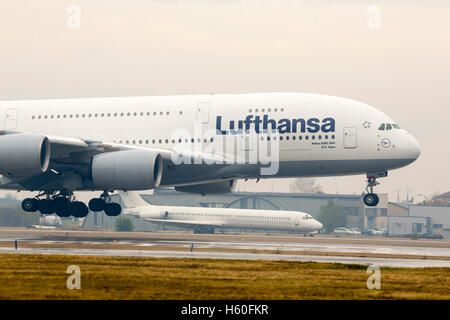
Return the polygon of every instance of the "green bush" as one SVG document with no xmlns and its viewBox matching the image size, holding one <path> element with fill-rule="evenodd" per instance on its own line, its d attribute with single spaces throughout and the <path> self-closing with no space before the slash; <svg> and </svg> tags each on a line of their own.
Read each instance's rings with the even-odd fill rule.
<svg viewBox="0 0 450 320">
<path fill-rule="evenodd" d="M 131 232 L 134 228 L 132 221 L 129 218 L 125 217 L 120 217 L 116 219 L 115 224 L 115 230 L 121 232 Z"/>
</svg>

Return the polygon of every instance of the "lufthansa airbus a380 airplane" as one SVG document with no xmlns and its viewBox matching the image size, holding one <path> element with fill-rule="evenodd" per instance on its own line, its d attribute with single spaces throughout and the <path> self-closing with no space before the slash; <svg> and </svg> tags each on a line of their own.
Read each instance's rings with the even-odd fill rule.
<svg viewBox="0 0 450 320">
<path fill-rule="evenodd" d="M 206 194 L 232 191 L 238 179 L 280 178 L 362 174 L 367 174 L 367 192 L 363 202 L 374 207 L 379 201 L 373 190 L 378 178 L 387 176 L 388 171 L 408 165 L 420 156 L 420 148 L 413 136 L 382 112 L 366 104 L 348 99 L 324 95 L 297 93 L 259 93 L 175 96 L 74 99 L 21 101 L 0 101 L 0 188 L 40 192 L 35 198 L 26 198 L 21 207 L 26 211 L 39 211 L 44 214 L 55 213 L 62 217 L 72 216 L 83 217 L 88 214 L 88 206 L 74 198 L 74 190 L 103 191 L 101 197 L 90 200 L 89 208 L 94 211 L 102 211 L 111 216 L 121 214 L 121 205 L 110 201 L 109 194 L 115 190 L 141 190 L 172 186 L 181 191 Z"/>
</svg>

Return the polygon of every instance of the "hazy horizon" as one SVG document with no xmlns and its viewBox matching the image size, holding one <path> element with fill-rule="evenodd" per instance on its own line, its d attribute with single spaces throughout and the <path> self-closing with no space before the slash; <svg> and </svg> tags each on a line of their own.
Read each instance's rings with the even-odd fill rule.
<svg viewBox="0 0 450 320">
<path fill-rule="evenodd" d="M 405 198 L 407 188 L 412 195 L 430 195 L 450 191 L 450 174 L 448 170 L 449 150 L 448 146 L 450 109 L 450 5 L 445 1 L 350 1 L 309 0 L 225 1 L 169 1 L 121 0 L 99 1 L 4 0 L 0 5 L 0 100 L 120 96 L 254 92 L 307 92 L 347 97 L 372 105 L 385 113 L 414 135 L 423 149 L 420 158 L 410 166 L 389 172 L 389 177 L 380 179 L 381 185 L 376 188 L 377 193 L 388 193 L 391 201 Z M 364 175 L 318 178 L 318 182 L 326 193 L 360 194 L 366 188 Z M 291 179 L 239 182 L 239 189 L 249 191 L 274 191 L 288 192 Z M 81 16 L 79 28 L 68 28 L 68 6 L 78 6 Z"/>
</svg>

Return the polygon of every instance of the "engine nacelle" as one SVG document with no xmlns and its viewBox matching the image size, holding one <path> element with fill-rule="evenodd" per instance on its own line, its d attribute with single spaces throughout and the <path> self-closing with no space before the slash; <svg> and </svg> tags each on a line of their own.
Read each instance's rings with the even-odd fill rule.
<svg viewBox="0 0 450 320">
<path fill-rule="evenodd" d="M 202 194 L 213 194 L 228 193 L 233 192 L 237 184 L 237 180 L 228 180 L 224 181 L 209 183 L 200 184 L 185 186 L 181 186 L 175 187 L 175 190 L 182 192 Z"/>
<path fill-rule="evenodd" d="M 0 174 L 11 176 L 24 176 L 41 174 L 47 171 L 50 161 L 50 144 L 48 138 L 44 136 L 35 134 L 8 134 L 0 136 Z"/>
<path fill-rule="evenodd" d="M 112 190 L 110 189 L 123 190 L 141 190 L 152 189 L 158 186 L 161 180 L 162 174 L 162 160 L 160 155 L 156 152 L 148 150 L 126 150 L 95 155 L 92 162 L 92 178 L 94 186 L 99 189 Z"/>
</svg>

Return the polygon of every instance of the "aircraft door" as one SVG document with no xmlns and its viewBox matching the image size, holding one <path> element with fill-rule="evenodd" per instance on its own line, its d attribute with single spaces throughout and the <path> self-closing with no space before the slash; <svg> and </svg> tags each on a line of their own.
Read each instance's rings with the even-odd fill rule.
<svg viewBox="0 0 450 320">
<path fill-rule="evenodd" d="M 199 102 L 197 108 L 196 119 L 197 123 L 202 124 L 207 124 L 209 121 L 210 106 L 210 102 Z"/>
<path fill-rule="evenodd" d="M 5 129 L 14 129 L 17 127 L 17 123 L 18 119 L 19 109 L 7 109 L 5 113 L 5 121 L 4 125 Z"/>
<path fill-rule="evenodd" d="M 357 146 L 357 128 L 353 127 L 348 127 L 344 128 L 344 148 L 349 149 L 356 148 Z"/>
</svg>

